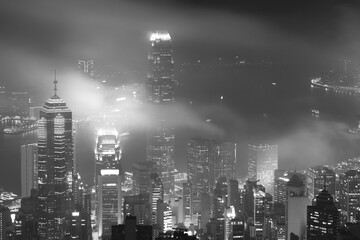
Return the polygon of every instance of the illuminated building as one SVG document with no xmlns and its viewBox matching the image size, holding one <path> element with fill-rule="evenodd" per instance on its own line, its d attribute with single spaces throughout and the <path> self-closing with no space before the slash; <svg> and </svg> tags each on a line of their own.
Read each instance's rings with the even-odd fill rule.
<svg viewBox="0 0 360 240">
<path fill-rule="evenodd" d="M 278 145 L 262 144 L 249 144 L 248 148 L 249 152 L 248 173 L 248 178 L 252 180 L 259 180 L 259 183 L 265 187 L 266 191 L 273 195 L 274 185 L 274 170 L 278 169 Z"/>
<path fill-rule="evenodd" d="M 240 240 L 244 240 L 245 238 L 245 222 L 243 218 L 244 217 L 236 217 L 230 221 L 231 229 L 231 237 L 230 239 L 236 240 L 236 239 Z"/>
<path fill-rule="evenodd" d="M 326 167 L 318 167 L 314 168 L 310 168 L 306 170 L 307 180 L 307 189 L 309 197 L 309 200 L 312 201 L 320 192 L 324 187 L 325 186 L 330 195 L 335 196 L 336 175 L 335 172 Z"/>
<path fill-rule="evenodd" d="M 99 237 L 102 237 L 104 235 L 109 235 L 111 232 L 111 226 L 116 225 L 121 223 L 122 212 L 121 209 L 122 204 L 121 191 L 121 177 L 118 169 L 103 169 L 100 176 L 98 177 L 99 191 L 98 197 L 99 201 L 98 206 L 98 217 Z"/>
<path fill-rule="evenodd" d="M 38 174 L 37 176 L 38 170 L 38 153 L 37 144 L 29 144 L 25 145 L 22 145 L 21 148 L 21 196 L 22 198 L 31 196 L 31 190 L 33 189 L 37 189 L 38 181 Z"/>
<path fill-rule="evenodd" d="M 288 171 L 278 169 L 274 171 L 274 202 L 276 203 L 280 203 L 285 204 L 285 203 L 287 199 L 286 195 L 287 183 L 290 179 L 291 176 L 289 175 Z"/>
<path fill-rule="evenodd" d="M 11 220 L 10 213 L 9 209 L 0 205 L 0 240 L 6 240 L 8 239 L 7 234 L 8 231 L 11 226 Z"/>
<path fill-rule="evenodd" d="M 192 219 L 192 210 L 191 210 L 193 191 L 193 186 L 191 182 L 186 182 L 188 183 L 183 183 L 183 203 L 184 211 L 183 209 L 184 215 L 184 225 L 187 227 L 189 227 Z"/>
<path fill-rule="evenodd" d="M 231 221 L 236 217 L 235 209 L 233 206 L 229 206 L 231 207 L 226 208 L 224 212 L 224 240 L 229 240 L 233 239 L 233 232 L 232 225 Z"/>
<path fill-rule="evenodd" d="M 228 186 L 226 178 L 223 176 L 219 178 L 217 182 L 214 191 L 214 218 L 216 219 L 217 223 L 217 229 L 216 233 L 217 239 L 221 239 L 223 238 L 225 233 L 224 219 L 224 214 L 227 207 L 228 190 Z"/>
<path fill-rule="evenodd" d="M 327 190 L 324 189 L 318 194 L 314 200 L 313 205 L 307 207 L 307 240 L 337 240 L 337 235 L 339 224 L 339 214 L 332 197 Z"/>
<path fill-rule="evenodd" d="M 92 78 L 94 77 L 94 60 L 78 60 L 78 68 L 80 72 L 87 75 Z"/>
<path fill-rule="evenodd" d="M 77 212 L 72 212 L 71 219 L 71 226 L 70 231 L 71 239 L 83 240 L 87 240 L 90 238 L 91 234 L 90 230 L 87 225 L 87 216 L 86 212 L 80 211 L 75 211 Z"/>
<path fill-rule="evenodd" d="M 339 200 L 341 211 L 341 219 L 342 223 L 350 222 L 352 223 L 356 222 L 356 214 L 357 210 L 355 210 L 359 207 L 360 197 L 360 172 L 356 170 L 350 170 L 345 173 L 340 175 L 339 180 L 339 184 L 340 188 L 339 193 Z"/>
<path fill-rule="evenodd" d="M 257 186 L 253 189 L 254 199 L 254 216 L 253 216 L 256 235 L 259 238 L 263 237 L 264 224 L 265 216 L 265 190 L 263 186 L 261 185 L 255 185 Z"/>
<path fill-rule="evenodd" d="M 39 197 L 41 206 L 41 210 L 39 218 L 39 232 L 42 239 L 63 239 L 65 232 L 65 223 L 66 211 L 73 209 L 72 203 L 73 175 L 73 150 L 72 127 L 72 113 L 66 105 L 65 101 L 56 95 L 56 86 L 57 82 L 55 79 L 55 92 L 54 96 L 47 100 L 40 112 L 40 119 L 38 122 L 38 183 Z"/>
<path fill-rule="evenodd" d="M 149 194 L 150 192 L 150 177 L 153 163 L 151 162 L 135 162 L 133 165 L 133 193 L 136 194 Z"/>
<path fill-rule="evenodd" d="M 281 240 L 285 240 L 286 238 L 286 232 L 285 213 L 285 204 L 281 203 L 274 203 L 274 226 L 276 230 L 275 235 L 276 235 L 276 239 Z"/>
<path fill-rule="evenodd" d="M 140 225 L 149 225 L 150 223 L 151 204 L 149 202 L 149 194 L 138 194 L 140 195 L 128 196 L 124 196 L 124 206 L 123 210 L 124 212 L 124 216 L 136 216 L 137 218 L 137 224 Z"/>
<path fill-rule="evenodd" d="M 95 159 L 96 157 L 95 166 L 95 186 L 97 186 L 97 179 L 102 169 L 120 169 L 120 157 L 121 159 L 120 142 L 118 132 L 114 129 L 99 129 L 97 136 L 95 152 Z"/>
<path fill-rule="evenodd" d="M 174 182 L 175 158 L 174 154 L 175 142 L 175 136 L 173 127 L 169 125 L 166 114 L 161 108 L 166 105 L 173 104 L 174 100 L 174 90 L 175 86 L 174 75 L 174 68 L 173 53 L 170 34 L 166 32 L 157 32 L 151 34 L 150 38 L 151 48 L 149 55 L 150 70 L 148 74 L 148 80 L 147 84 L 148 90 L 148 98 L 150 103 L 160 107 L 156 115 L 156 123 L 147 134 L 146 151 L 146 157 L 147 161 L 153 162 L 155 170 L 161 177 L 164 187 L 164 193 L 166 196 L 172 194 L 174 190 Z"/>
<path fill-rule="evenodd" d="M 133 184 L 133 173 L 129 172 L 124 172 L 124 178 L 122 184 L 122 191 L 123 191 L 125 195 L 130 195 L 132 194 Z"/>
<path fill-rule="evenodd" d="M 294 174 L 291 178 L 287 184 L 287 199 L 285 209 L 286 236 L 286 240 L 291 240 L 290 235 L 294 234 L 301 239 L 305 238 L 306 230 L 306 223 L 307 219 L 306 212 L 307 207 L 310 203 L 307 195 L 305 182 L 300 174 Z"/>
<path fill-rule="evenodd" d="M 158 217 L 157 219 L 158 211 L 158 202 L 163 202 L 164 198 L 164 193 L 163 184 L 161 178 L 156 173 L 152 173 L 151 176 L 151 184 L 150 195 L 151 211 L 151 225 L 157 224 L 158 222 L 157 223 Z"/>
<path fill-rule="evenodd" d="M 187 145 L 187 156 L 188 154 L 187 168 L 188 176 L 187 174 L 188 182 L 192 183 L 194 194 L 195 196 L 199 196 L 203 192 L 210 194 L 212 190 L 210 180 L 210 176 L 211 162 L 209 150 L 209 142 L 205 140 L 195 139 L 191 139 Z"/>
</svg>

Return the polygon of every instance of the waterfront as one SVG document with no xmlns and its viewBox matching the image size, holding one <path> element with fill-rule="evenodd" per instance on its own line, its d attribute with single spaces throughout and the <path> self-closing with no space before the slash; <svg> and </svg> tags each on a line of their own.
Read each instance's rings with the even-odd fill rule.
<svg viewBox="0 0 360 240">
<path fill-rule="evenodd" d="M 279 162 L 281 168 L 290 168 L 294 166 L 298 169 L 326 163 L 330 164 L 360 155 L 360 143 L 359 136 L 350 134 L 347 129 L 357 126 L 359 118 L 360 102 L 359 97 L 339 94 L 310 88 L 310 80 L 317 72 L 318 67 L 310 64 L 305 66 L 291 65 L 281 65 L 269 67 L 258 67 L 236 68 L 222 67 L 204 71 L 193 70 L 175 73 L 180 84 L 177 90 L 177 103 L 202 120 L 219 127 L 225 134 L 220 136 L 214 133 L 206 133 L 189 124 L 180 124 L 176 130 L 176 167 L 181 171 L 186 169 L 186 141 L 191 137 L 207 137 L 211 138 L 224 137 L 234 138 L 239 142 L 238 159 L 238 172 L 242 177 L 246 171 L 247 159 L 247 144 L 252 138 L 263 137 L 273 139 L 279 143 Z M 21 135 L 4 135 L 0 137 L 0 182 L 4 183 L 4 189 L 20 193 L 20 144 L 36 142 L 36 133 Z M 82 177 L 86 182 L 91 183 L 93 168 L 96 127 L 90 125 L 86 125 L 78 129 L 76 136 L 76 144 L 77 166 Z M 145 132 L 133 128 L 129 135 L 122 138 L 123 154 L 123 167 L 127 170 L 131 170 L 131 163 L 135 161 L 141 161 L 145 159 Z M 312 117 L 310 109 L 319 109 L 319 118 Z M 14 177 L 14 181 L 5 178 L 4 172 L 11 172 Z"/>
</svg>

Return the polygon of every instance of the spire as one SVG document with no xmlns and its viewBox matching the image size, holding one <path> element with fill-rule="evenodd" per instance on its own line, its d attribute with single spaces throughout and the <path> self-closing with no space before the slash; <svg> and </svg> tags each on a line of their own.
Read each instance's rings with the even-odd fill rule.
<svg viewBox="0 0 360 240">
<path fill-rule="evenodd" d="M 54 96 L 57 96 L 57 84 L 58 82 L 56 78 L 56 68 L 54 71 L 54 82 L 53 80 L 54 86 Z"/>
</svg>

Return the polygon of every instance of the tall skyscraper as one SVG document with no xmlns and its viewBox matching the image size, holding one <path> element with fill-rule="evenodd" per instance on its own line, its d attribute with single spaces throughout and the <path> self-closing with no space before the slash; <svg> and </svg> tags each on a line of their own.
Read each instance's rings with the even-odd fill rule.
<svg viewBox="0 0 360 240">
<path fill-rule="evenodd" d="M 47 100 L 40 112 L 40 119 L 38 123 L 38 185 L 41 208 L 39 223 L 39 232 L 42 239 L 63 239 L 65 232 L 65 218 L 68 212 L 72 210 L 73 206 L 71 206 L 72 201 L 73 177 L 73 151 L 72 128 L 72 113 L 68 108 L 64 100 L 57 96 L 56 91 L 56 87 L 57 81 L 55 80 L 54 96 Z"/>
<path fill-rule="evenodd" d="M 228 185 L 226 177 L 222 176 L 217 180 L 216 186 L 214 190 L 214 218 L 216 218 L 216 223 L 217 227 L 216 234 L 217 238 L 215 239 L 223 239 L 225 235 L 225 218 L 224 214 L 227 207 L 228 191 Z"/>
<path fill-rule="evenodd" d="M 25 145 L 22 145 L 21 148 L 21 197 L 24 198 L 26 197 L 30 197 L 32 188 L 33 189 L 37 189 L 38 183 L 38 153 L 37 144 L 29 144 Z"/>
<path fill-rule="evenodd" d="M 235 142 L 231 141 L 221 141 L 217 144 L 219 144 L 219 155 L 220 161 L 219 166 L 220 176 L 225 176 L 229 179 L 236 179 L 236 170 L 237 150 L 237 145 Z"/>
<path fill-rule="evenodd" d="M 248 174 L 248 178 L 252 180 L 259 180 L 259 184 L 264 185 L 266 192 L 268 192 L 272 195 L 274 195 L 274 170 L 278 169 L 278 146 L 276 145 L 265 144 L 259 143 L 261 144 L 249 144 L 249 151 Z"/>
<path fill-rule="evenodd" d="M 360 171 L 354 170 L 350 170 L 345 173 L 340 175 L 339 180 L 340 191 L 339 192 L 339 200 L 341 211 L 341 219 L 342 223 L 351 222 L 356 222 L 356 218 L 357 208 L 359 207 L 360 197 Z"/>
<path fill-rule="evenodd" d="M 307 240 L 337 240 L 337 233 L 339 226 L 339 216 L 338 210 L 335 205 L 332 197 L 327 190 L 324 189 L 317 195 L 313 202 L 313 205 L 307 207 Z"/>
<path fill-rule="evenodd" d="M 175 139 L 174 130 L 167 118 L 165 111 L 162 110 L 164 106 L 172 104 L 174 101 L 174 90 L 175 86 L 174 75 L 174 66 L 173 53 L 170 34 L 166 32 L 157 32 L 151 34 L 150 38 L 151 48 L 149 58 L 150 69 L 148 75 L 148 80 L 147 84 L 148 88 L 148 97 L 149 103 L 159 108 L 155 118 L 155 124 L 147 134 L 146 159 L 154 163 L 155 171 L 160 175 L 164 185 L 164 191 L 165 195 L 171 195 L 174 190 L 174 186 L 175 156 L 174 157 Z"/>
<path fill-rule="evenodd" d="M 111 226 L 114 225 L 120 224 L 122 219 L 122 214 L 121 181 L 121 176 L 118 169 L 102 169 L 98 178 L 98 184 L 99 188 L 98 193 L 98 217 L 99 237 L 111 234 Z"/>
</svg>

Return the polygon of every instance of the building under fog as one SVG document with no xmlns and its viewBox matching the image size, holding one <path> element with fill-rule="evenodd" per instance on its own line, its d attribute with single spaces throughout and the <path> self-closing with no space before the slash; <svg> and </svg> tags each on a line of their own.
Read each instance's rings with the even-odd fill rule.
<svg viewBox="0 0 360 240">
<path fill-rule="evenodd" d="M 278 169 L 278 145 L 265 144 L 259 143 L 261 144 L 249 144 L 248 149 L 249 158 L 248 161 L 248 178 L 252 180 L 259 180 L 259 184 L 263 185 L 265 187 L 266 191 L 273 195 L 274 187 L 274 170 Z"/>
<path fill-rule="evenodd" d="M 100 175 L 102 169 L 120 169 L 120 160 L 121 156 L 120 143 L 118 132 L 114 129 L 100 129 L 97 135 L 95 151 L 95 158 L 96 158 L 94 171 L 95 179 L 95 186 L 97 186 L 97 180 Z"/>
<path fill-rule="evenodd" d="M 147 86 L 149 103 L 154 106 L 159 107 L 157 112 L 154 112 L 155 122 L 151 129 L 147 134 L 146 149 L 146 160 L 154 163 L 154 170 L 159 173 L 163 183 L 165 196 L 173 193 L 174 189 L 175 155 L 174 156 L 175 140 L 174 128 L 171 125 L 163 108 L 174 103 L 174 90 L 175 86 L 174 73 L 174 66 L 173 53 L 170 34 L 167 32 L 156 32 L 151 34 L 150 39 L 149 68 Z"/>
</svg>

